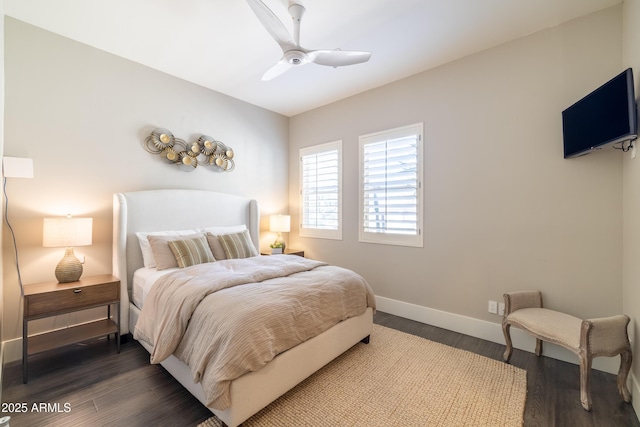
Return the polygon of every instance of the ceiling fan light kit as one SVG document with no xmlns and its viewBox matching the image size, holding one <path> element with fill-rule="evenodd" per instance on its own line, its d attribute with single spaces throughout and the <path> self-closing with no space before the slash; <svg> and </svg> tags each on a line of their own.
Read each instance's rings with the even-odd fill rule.
<svg viewBox="0 0 640 427">
<path fill-rule="evenodd" d="M 282 74 L 295 66 L 301 66 L 310 63 L 327 66 L 335 67 L 359 64 L 368 61 L 371 56 L 371 52 L 357 51 L 347 51 L 338 49 L 332 50 L 310 50 L 303 48 L 300 44 L 300 25 L 302 17 L 306 10 L 302 5 L 293 3 L 288 9 L 293 21 L 293 38 L 284 25 L 271 10 L 260 0 L 246 0 L 267 31 L 282 49 L 283 55 L 279 62 L 264 73 L 262 80 L 270 80 Z"/>
<path fill-rule="evenodd" d="M 285 54 L 283 56 L 289 64 L 294 65 L 303 65 L 310 62 L 309 56 L 304 52 L 299 50 L 291 50 L 283 53 Z"/>
</svg>

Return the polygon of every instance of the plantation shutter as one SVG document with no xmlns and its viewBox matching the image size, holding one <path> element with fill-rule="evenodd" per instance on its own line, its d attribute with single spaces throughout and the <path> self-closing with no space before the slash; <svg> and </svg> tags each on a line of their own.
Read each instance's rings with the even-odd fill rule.
<svg viewBox="0 0 640 427">
<path fill-rule="evenodd" d="M 420 153 L 421 149 L 421 126 L 412 126 L 361 137 L 361 241 L 397 244 L 422 245 L 420 225 L 421 207 L 420 187 L 421 175 Z"/>
<path fill-rule="evenodd" d="M 340 184 L 341 174 L 341 141 L 325 144 L 301 150 L 301 217 L 300 230 L 302 236 L 337 238 L 341 238 L 341 216 L 340 212 L 341 198 Z"/>
</svg>

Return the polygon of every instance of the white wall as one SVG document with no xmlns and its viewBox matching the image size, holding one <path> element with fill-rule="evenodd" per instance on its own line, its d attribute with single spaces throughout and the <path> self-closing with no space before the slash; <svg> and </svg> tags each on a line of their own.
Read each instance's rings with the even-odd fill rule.
<svg viewBox="0 0 640 427">
<path fill-rule="evenodd" d="M 583 317 L 606 316 L 622 312 L 622 152 L 611 149 L 575 159 L 563 160 L 561 111 L 621 71 L 621 5 L 551 28 L 321 108 L 290 118 L 290 204 L 293 224 L 298 223 L 298 159 L 300 147 L 343 139 L 344 236 L 342 241 L 302 238 L 292 226 L 290 247 L 304 249 L 309 256 L 354 269 L 364 275 L 379 297 L 496 324 L 501 317 L 487 313 L 487 300 L 501 300 L 504 292 L 529 288 L 542 290 L 546 305 Z M 424 249 L 358 243 L 358 135 L 419 122 L 425 122 Z"/>
<path fill-rule="evenodd" d="M 623 169 L 623 233 L 624 239 L 623 252 L 624 256 L 623 267 L 623 311 L 632 318 L 630 330 L 630 337 L 633 342 L 633 353 L 635 357 L 632 370 L 633 387 L 632 391 L 634 398 L 633 402 L 636 413 L 640 413 L 640 356 L 640 327 L 639 323 L 640 315 L 640 150 L 638 156 L 632 159 L 631 153 L 624 156 Z M 623 59 L 624 67 L 633 67 L 636 97 L 640 96 L 640 0 L 625 0 L 623 6 Z M 639 145 L 637 140 L 634 145 Z"/>
<path fill-rule="evenodd" d="M 6 111 L 5 155 L 33 158 L 35 178 L 26 180 L 12 180 L 8 185 L 10 218 L 17 235 L 23 280 L 27 283 L 54 280 L 54 270 L 64 250 L 42 247 L 42 217 L 67 215 L 94 217 L 93 245 L 75 249 L 86 256 L 84 275 L 111 273 L 112 215 L 112 193 L 117 192 L 161 188 L 190 188 L 222 191 L 258 199 L 263 214 L 287 211 L 288 166 L 280 160 L 287 157 L 288 133 L 288 118 L 167 75 L 7 17 L 5 21 Z M 201 133 L 208 134 L 235 149 L 236 170 L 227 174 L 200 167 L 192 172 L 183 172 L 143 149 L 142 141 L 155 127 L 166 127 L 177 137 L 191 141 Z M 4 340 L 21 337 L 20 295 L 8 239 L 4 239 Z M 83 320 L 80 315 L 72 314 L 58 317 L 53 321 L 32 322 L 34 332 Z M 273 238 L 265 235 L 265 246 Z"/>
</svg>

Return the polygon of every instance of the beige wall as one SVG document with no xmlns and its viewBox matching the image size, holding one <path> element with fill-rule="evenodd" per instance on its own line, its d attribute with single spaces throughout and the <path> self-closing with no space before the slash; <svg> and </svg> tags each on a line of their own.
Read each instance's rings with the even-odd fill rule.
<svg viewBox="0 0 640 427">
<path fill-rule="evenodd" d="M 342 138 L 344 150 L 344 236 L 342 241 L 300 238 L 293 225 L 289 246 L 303 248 L 310 256 L 355 269 L 368 279 L 378 296 L 496 324 L 500 318 L 487 313 L 487 299 L 499 300 L 506 290 L 537 288 L 544 291 L 548 306 L 590 318 L 624 311 L 637 318 L 640 269 L 635 261 L 640 253 L 640 227 L 634 224 L 640 210 L 635 162 L 613 149 L 569 161 L 562 159 L 561 110 L 627 66 L 640 67 L 638 52 L 638 0 L 628 0 L 622 5 L 523 38 L 394 83 L 289 119 L 8 18 L 5 23 L 6 101 L 5 155 L 34 158 L 35 179 L 9 181 L 10 214 L 18 239 L 23 278 L 26 283 L 53 279 L 53 270 L 62 252 L 41 247 L 42 217 L 69 213 L 94 217 L 94 245 L 76 250 L 86 256 L 85 275 L 111 271 L 111 196 L 113 192 L 166 187 L 204 188 L 257 197 L 265 214 L 286 211 L 288 196 L 294 225 L 298 218 L 298 148 Z M 425 247 L 420 249 L 358 243 L 357 234 L 358 135 L 417 122 L 425 124 Z M 232 146 L 237 154 L 237 170 L 229 175 L 199 169 L 191 173 L 180 172 L 144 151 L 139 143 L 154 127 L 166 127 L 185 140 L 206 132 Z M 3 240 L 4 340 L 20 337 L 19 293 L 7 234 Z M 69 315 L 36 325 L 36 329 L 59 327 L 82 319 Z M 264 234 L 264 245 L 274 239 Z M 640 375 L 636 361 L 633 375 Z"/>
<path fill-rule="evenodd" d="M 624 156 L 623 167 L 623 254 L 623 311 L 632 318 L 630 331 L 635 359 L 632 370 L 633 382 L 634 406 L 636 413 L 640 413 L 640 389 L 637 384 L 640 377 L 640 327 L 639 323 L 640 315 L 640 157 L 633 158 L 629 154 Z M 625 0 L 623 7 L 623 62 L 625 67 L 633 67 L 635 84 L 636 97 L 640 96 L 640 0 Z M 639 145 L 637 140 L 634 145 Z"/>
<path fill-rule="evenodd" d="M 6 111 L 5 155 L 33 158 L 35 178 L 11 181 L 8 185 L 10 217 L 17 236 L 24 283 L 54 280 L 54 267 L 64 254 L 62 249 L 42 248 L 42 217 L 68 214 L 94 217 L 93 246 L 76 248 L 76 252 L 86 255 L 85 275 L 111 273 L 112 215 L 112 194 L 116 192 L 160 188 L 186 188 L 207 189 L 237 194 L 258 199 L 263 214 L 287 211 L 288 172 L 286 162 L 288 138 L 288 118 L 153 70 L 132 62 L 61 37 L 7 17 L 5 21 Z M 209 134 L 235 149 L 236 169 L 230 173 L 219 173 L 200 167 L 192 172 L 183 172 L 145 151 L 140 142 L 156 127 L 167 127 L 177 137 L 191 141 L 201 133 Z M 4 340 L 21 337 L 20 296 L 9 241 L 5 237 L 3 241 L 4 285 Z M 34 330 L 61 326 L 81 320 L 75 315 L 60 316 L 53 322 L 34 323 Z"/>
<path fill-rule="evenodd" d="M 377 296 L 498 324 L 500 317 L 487 313 L 487 300 L 501 300 L 504 291 L 534 288 L 543 291 L 548 306 L 586 317 L 613 315 L 622 311 L 622 153 L 611 149 L 571 160 L 563 160 L 561 110 L 621 71 L 621 7 L 619 6 L 520 39 L 309 112 L 293 117 L 290 126 L 290 204 L 293 224 L 298 223 L 298 155 L 301 147 L 343 139 L 344 236 L 342 241 L 302 238 L 293 226 L 290 247 L 304 248 L 310 256 L 351 268 L 366 276 Z M 425 165 L 424 249 L 358 243 L 358 135 L 424 121 Z"/>
<path fill-rule="evenodd" d="M 0 64 L 0 160 L 3 156 L 4 142 L 4 59 Z M 0 402 L 2 402 L 2 386 L 4 359 L 4 345 L 2 329 L 3 329 L 3 280 L 0 278 Z M 0 19 L 0 58 L 4 58 L 4 21 Z M 4 16 L 4 1 L 0 0 L 0 17 Z M 1 199 L 0 206 L 3 212 L 1 215 L 4 223 L 4 198 Z M 3 271 L 3 266 L 0 262 L 0 277 L 2 277 Z M 3 229 L 0 229 L 0 239 L 3 239 Z M 0 246 L 0 257 L 3 253 L 3 250 Z"/>
</svg>

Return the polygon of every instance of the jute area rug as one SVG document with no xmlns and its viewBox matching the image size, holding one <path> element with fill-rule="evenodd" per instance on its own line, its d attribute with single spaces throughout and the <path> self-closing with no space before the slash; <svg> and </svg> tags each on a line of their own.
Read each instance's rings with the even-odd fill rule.
<svg viewBox="0 0 640 427">
<path fill-rule="evenodd" d="M 318 427 L 355 426 L 369 427 L 410 426 L 489 426 L 493 427 L 522 426 L 526 395 L 526 372 L 511 365 L 466 351 L 457 349 L 374 324 L 370 344 L 358 344 L 245 422 L 243 426 L 289 427 L 308 426 Z M 212 417 L 197 427 L 218 427 L 222 424 L 216 417 Z"/>
</svg>

